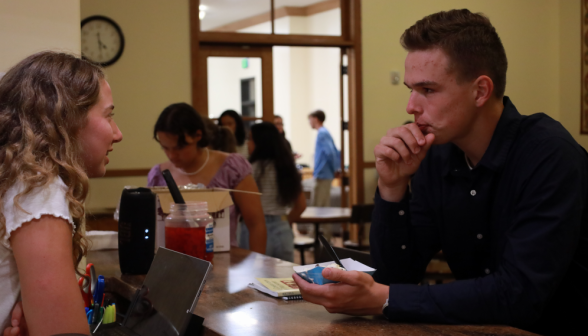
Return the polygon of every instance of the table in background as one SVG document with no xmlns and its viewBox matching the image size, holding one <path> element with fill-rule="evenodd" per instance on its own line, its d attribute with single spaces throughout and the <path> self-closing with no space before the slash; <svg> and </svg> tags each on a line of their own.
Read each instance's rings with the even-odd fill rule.
<svg viewBox="0 0 588 336">
<path fill-rule="evenodd" d="M 205 318 L 204 323 L 204 335 L 350 335 L 469 335 L 520 336 L 533 334 L 510 327 L 502 326 L 458 326 L 419 324 L 404 324 L 392 323 L 381 317 L 355 317 L 339 314 L 330 314 L 323 307 L 303 301 L 286 301 L 268 296 L 248 287 L 248 283 L 253 282 L 256 277 L 291 277 L 293 272 L 292 268 L 295 264 L 238 248 L 232 248 L 230 252 L 215 253 L 213 261 L 214 265 L 212 272 L 201 295 L 194 313 Z M 117 250 L 93 251 L 88 253 L 87 261 L 94 263 L 97 272 L 107 277 L 121 277 Z"/>
<path fill-rule="evenodd" d="M 351 208 L 331 207 L 307 207 L 302 214 L 300 219 L 295 222 L 298 223 L 309 223 L 314 224 L 315 228 L 314 257 L 316 262 L 321 247 L 318 239 L 320 224 L 327 224 L 346 223 L 351 220 Z"/>
</svg>

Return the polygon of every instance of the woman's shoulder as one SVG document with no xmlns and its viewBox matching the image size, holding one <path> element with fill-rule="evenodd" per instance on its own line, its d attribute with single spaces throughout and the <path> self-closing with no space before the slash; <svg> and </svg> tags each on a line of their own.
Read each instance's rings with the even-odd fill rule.
<svg viewBox="0 0 588 336">
<path fill-rule="evenodd" d="M 158 164 L 152 167 L 147 176 L 147 185 L 148 187 L 157 186 L 166 186 L 165 181 L 162 174 L 162 169 L 169 169 L 166 167 L 167 161 L 166 163 Z"/>
<path fill-rule="evenodd" d="M 29 193 L 21 194 L 26 190 L 26 186 L 24 182 L 18 181 L 9 188 L 2 200 L 2 213 L 5 218 L 5 233 L 1 243 L 10 248 L 8 240 L 12 231 L 17 229 L 24 223 L 29 222 L 34 219 L 38 219 L 45 215 L 50 215 L 67 220 L 75 229 L 75 225 L 69 212 L 69 202 L 66 195 L 68 191 L 68 187 L 60 177 L 58 175 L 42 186 L 33 188 Z M 15 204 L 15 199 L 17 195 L 23 195 L 18 198 L 18 204 Z"/>
<path fill-rule="evenodd" d="M 44 198 L 58 194 L 65 196 L 66 191 L 67 192 L 68 188 L 60 176 L 50 178 L 52 179 L 45 184 L 45 185 L 33 188 L 30 192 L 20 198 L 20 202 L 24 201 L 33 200 L 39 198 L 39 197 Z M 26 190 L 26 184 L 22 181 L 18 180 L 7 190 L 3 199 L 3 203 L 6 205 L 7 202 L 12 203 L 15 196 L 19 195 Z"/>
<path fill-rule="evenodd" d="M 239 169 L 251 169 L 251 165 L 247 159 L 240 154 L 238 153 L 224 153 L 227 155 L 225 161 L 224 165 L 232 167 Z"/>
<path fill-rule="evenodd" d="M 235 188 L 247 175 L 251 175 L 251 164 L 243 157 L 240 154 L 234 153 L 229 154 L 218 152 L 225 156 L 225 159 L 215 176 L 209 187 Z"/>
</svg>

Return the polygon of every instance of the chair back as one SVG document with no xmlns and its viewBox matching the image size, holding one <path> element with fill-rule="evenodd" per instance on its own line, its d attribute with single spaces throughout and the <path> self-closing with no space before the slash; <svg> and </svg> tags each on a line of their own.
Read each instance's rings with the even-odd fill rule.
<svg viewBox="0 0 588 336">
<path fill-rule="evenodd" d="M 332 246 L 339 259 L 343 259 L 350 258 L 371 267 L 372 263 L 370 253 L 351 249 Z M 317 259 L 316 263 L 332 261 L 332 258 L 328 254 L 325 249 L 320 249 Z"/>
<path fill-rule="evenodd" d="M 355 223 L 362 224 L 371 222 L 372 218 L 372 213 L 374 208 L 374 204 L 361 204 L 357 205 L 353 205 L 352 207 L 351 218 L 351 223 Z"/>
</svg>

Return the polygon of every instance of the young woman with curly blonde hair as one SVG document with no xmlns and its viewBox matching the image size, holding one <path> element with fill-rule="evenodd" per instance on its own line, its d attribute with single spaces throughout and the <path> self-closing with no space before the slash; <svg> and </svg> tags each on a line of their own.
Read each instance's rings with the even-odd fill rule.
<svg viewBox="0 0 588 336">
<path fill-rule="evenodd" d="M 28 329 L 31 335 L 50 335 L 64 333 L 90 334 L 84 311 L 84 306 L 75 275 L 76 267 L 86 252 L 86 244 L 81 231 L 84 215 L 84 202 L 88 193 L 88 178 L 103 176 L 113 144 L 122 140 L 122 135 L 113 119 L 113 104 L 111 90 L 100 68 L 86 61 L 67 54 L 51 52 L 41 52 L 28 57 L 9 70 L 0 80 L 0 326 L 6 335 L 26 332 L 17 327 L 23 312 L 26 317 Z"/>
</svg>

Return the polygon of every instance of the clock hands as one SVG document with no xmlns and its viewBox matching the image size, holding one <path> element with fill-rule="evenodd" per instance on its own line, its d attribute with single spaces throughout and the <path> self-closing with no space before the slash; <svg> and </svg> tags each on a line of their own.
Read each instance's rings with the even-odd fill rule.
<svg viewBox="0 0 588 336">
<path fill-rule="evenodd" d="M 101 42 L 100 34 L 99 31 L 97 34 L 97 38 L 99 47 L 100 55 L 102 55 L 102 49 L 107 49 L 107 46 Z"/>
</svg>

